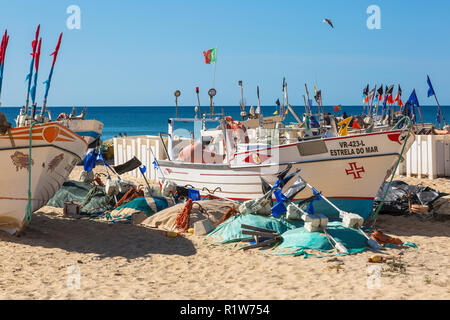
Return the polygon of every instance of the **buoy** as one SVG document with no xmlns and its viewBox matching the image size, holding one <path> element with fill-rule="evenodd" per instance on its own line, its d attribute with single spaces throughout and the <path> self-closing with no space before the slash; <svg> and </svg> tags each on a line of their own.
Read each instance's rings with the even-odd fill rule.
<svg viewBox="0 0 450 320">
<path fill-rule="evenodd" d="M 179 235 L 175 232 L 169 231 L 166 233 L 166 236 L 170 238 L 174 238 L 178 236 Z"/>
<path fill-rule="evenodd" d="M 194 228 L 189 228 L 188 231 L 188 233 L 193 234 L 194 232 Z"/>
</svg>

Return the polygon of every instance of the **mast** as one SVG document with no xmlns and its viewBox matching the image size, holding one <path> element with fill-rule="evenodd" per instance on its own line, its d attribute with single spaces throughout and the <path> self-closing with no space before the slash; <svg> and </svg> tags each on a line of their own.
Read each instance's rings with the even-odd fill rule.
<svg viewBox="0 0 450 320">
<path fill-rule="evenodd" d="M 55 64 L 56 60 L 60 47 L 63 33 L 60 33 L 60 34 L 55 50 L 50 56 L 54 55 L 53 56 L 53 60 L 48 79 L 44 83 L 46 86 L 43 103 L 41 111 L 41 115 L 44 115 L 47 103 L 47 99 L 49 90 L 51 83 L 52 78 Z"/>
</svg>

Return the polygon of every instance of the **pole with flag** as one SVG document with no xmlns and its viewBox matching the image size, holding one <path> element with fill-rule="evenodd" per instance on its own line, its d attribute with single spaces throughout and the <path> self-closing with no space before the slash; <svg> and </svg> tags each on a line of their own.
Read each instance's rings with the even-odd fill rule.
<svg viewBox="0 0 450 320">
<path fill-rule="evenodd" d="M 434 96 L 438 106 L 438 117 L 442 116 L 442 118 L 444 122 L 445 126 L 447 126 L 447 124 L 443 113 L 442 112 L 441 108 L 436 95 L 433 87 L 430 80 L 429 76 L 427 74 L 427 81 L 429 88 L 428 93 L 428 97 L 433 96 Z"/>
<path fill-rule="evenodd" d="M 308 87 L 307 89 L 307 85 L 305 82 L 304 86 L 305 84 L 305 89 L 307 97 L 308 106 L 308 110 L 310 114 L 312 114 L 312 110 L 309 96 Z"/>
<path fill-rule="evenodd" d="M 368 114 L 366 115 L 370 116 L 371 115 L 373 102 L 375 96 L 377 85 L 375 85 L 373 89 L 369 92 L 368 97 L 369 97 L 368 102 L 370 103 L 370 107 L 368 104 Z"/>
<path fill-rule="evenodd" d="M 9 41 L 9 36 L 7 35 L 7 31 L 6 29 L 2 39 L 0 49 L 0 96 L 1 98 L 2 86 L 3 79 L 4 65 L 6 53 L 6 49 Z M 0 101 L 0 107 L 1 105 L 1 99 Z"/>
<path fill-rule="evenodd" d="M 424 125 L 420 107 L 416 93 L 415 89 L 414 88 L 406 104 L 406 108 L 407 110 L 409 105 L 410 106 L 412 107 L 412 112 L 414 120 L 415 122 L 415 112 L 414 107 L 417 105 L 419 113 L 421 120 L 422 126 Z"/>
<path fill-rule="evenodd" d="M 40 27 L 40 25 L 38 25 L 35 36 L 35 40 L 32 41 L 32 58 L 30 66 L 29 74 L 27 75 L 26 80 L 28 80 L 27 93 L 26 103 L 25 108 L 25 114 L 28 114 L 29 106 L 29 99 L 31 84 L 33 72 L 33 69 L 38 42 Z"/>
<path fill-rule="evenodd" d="M 55 50 L 50 56 L 53 56 L 53 59 L 51 68 L 48 79 L 42 84 L 45 84 L 46 86 L 43 103 L 41 111 L 42 116 L 45 112 L 47 101 L 48 94 L 54 70 L 54 68 L 57 57 L 60 47 L 63 33 L 61 33 L 58 40 Z"/>
<path fill-rule="evenodd" d="M 32 106 L 36 107 L 35 106 L 36 102 L 36 96 L 37 82 L 39 67 L 40 56 L 42 39 L 40 37 L 36 52 L 35 57 L 35 67 L 34 82 L 30 92 L 32 102 Z"/>
<path fill-rule="evenodd" d="M 364 112 L 366 112 L 366 104 L 368 104 L 369 85 L 368 83 L 367 85 L 363 90 L 363 104 Z"/>
<path fill-rule="evenodd" d="M 214 64 L 213 84 L 213 86 L 211 87 L 215 88 L 215 84 L 216 68 L 217 46 L 216 48 L 212 48 L 208 50 L 203 52 L 203 53 L 205 60 L 205 64 Z"/>
<path fill-rule="evenodd" d="M 400 86 L 400 83 L 398 86 L 398 91 L 396 96 L 394 100 L 394 102 L 398 102 L 397 103 L 400 108 L 400 112 L 404 111 L 403 110 L 403 103 L 401 99 L 402 94 L 402 90 Z"/>
</svg>

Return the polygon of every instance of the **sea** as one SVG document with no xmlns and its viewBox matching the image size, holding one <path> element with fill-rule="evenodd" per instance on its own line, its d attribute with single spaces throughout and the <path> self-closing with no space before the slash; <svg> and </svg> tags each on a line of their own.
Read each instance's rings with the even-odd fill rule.
<svg viewBox="0 0 450 320">
<path fill-rule="evenodd" d="M 167 119 L 176 117 L 176 110 L 174 106 L 90 106 L 88 107 L 76 107 L 76 115 L 80 114 L 83 109 L 86 108 L 86 112 L 85 119 L 94 119 L 102 122 L 104 125 L 102 140 L 107 140 L 125 133 L 127 136 L 150 135 L 157 135 L 161 132 L 167 132 Z M 342 116 L 344 112 L 349 116 L 362 114 L 364 110 L 364 106 L 342 106 L 340 111 L 335 111 L 333 106 L 325 106 L 325 112 L 329 112 L 336 116 Z M 437 121 L 437 106 L 422 106 L 421 111 L 424 123 L 434 123 L 436 127 L 440 127 Z M 230 115 L 236 120 L 240 120 L 240 106 L 215 106 L 215 110 L 216 114 L 222 114 L 222 109 L 225 115 Z M 20 107 L 2 107 L 1 110 L 6 116 L 9 122 L 15 126 L 15 119 L 20 111 Z M 178 118 L 195 118 L 195 113 L 194 107 L 182 106 L 178 108 Z M 71 114 L 72 107 L 49 107 L 53 120 L 61 113 Z M 261 110 L 264 116 L 272 116 L 276 110 L 276 107 L 272 106 L 262 106 Z M 442 111 L 447 122 L 450 123 L 450 106 L 441 106 Z M 293 106 L 294 110 L 300 115 L 304 114 L 305 106 Z M 286 119 L 285 123 L 296 122 L 290 113 Z M 209 112 L 209 106 L 203 106 L 201 109 L 202 113 Z M 420 120 L 418 113 L 416 117 Z M 245 108 L 248 112 L 249 107 Z"/>
</svg>

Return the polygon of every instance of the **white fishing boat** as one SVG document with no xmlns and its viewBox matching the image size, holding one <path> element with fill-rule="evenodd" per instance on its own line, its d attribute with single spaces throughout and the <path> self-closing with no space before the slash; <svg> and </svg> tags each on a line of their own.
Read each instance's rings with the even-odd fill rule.
<svg viewBox="0 0 450 320">
<path fill-rule="evenodd" d="M 243 128 L 240 133 L 235 129 L 242 129 L 242 125 L 236 122 L 232 125 L 222 120 L 218 128 L 206 131 L 205 123 L 214 120 L 169 119 L 167 156 L 169 160 L 158 161 L 160 169 L 160 179 L 167 180 L 178 186 L 191 186 L 201 191 L 202 196 L 213 193 L 219 197 L 242 201 L 258 198 L 262 196 L 261 177 L 273 184 L 276 180 L 276 175 L 288 165 L 292 163 L 292 170 L 301 169 L 301 176 L 343 210 L 357 213 L 366 219 L 373 210 L 373 201 L 381 185 L 390 174 L 402 150 L 406 152 L 415 140 L 412 132 L 408 135 L 408 130 L 391 130 L 378 132 L 326 138 L 319 137 L 279 145 L 279 139 L 274 139 L 276 129 L 262 133 L 260 139 L 255 139 Z M 183 123 L 196 122 L 201 129 L 201 140 L 178 139 L 173 124 L 179 121 Z M 329 216 L 335 214 L 323 200 L 318 202 L 315 209 Z M 305 188 L 294 200 L 301 200 L 307 198 L 313 194 Z"/>
<path fill-rule="evenodd" d="M 13 234 L 20 231 L 27 223 L 27 205 L 30 204 L 30 213 L 45 205 L 66 180 L 74 167 L 80 160 L 87 149 L 87 142 L 81 137 L 63 125 L 53 122 L 41 124 L 34 124 L 30 138 L 30 126 L 13 128 L 0 135 L 0 162 L 2 166 L 2 175 L 0 175 L 0 230 Z M 30 157 L 30 141 L 31 143 L 31 160 Z"/>
</svg>

